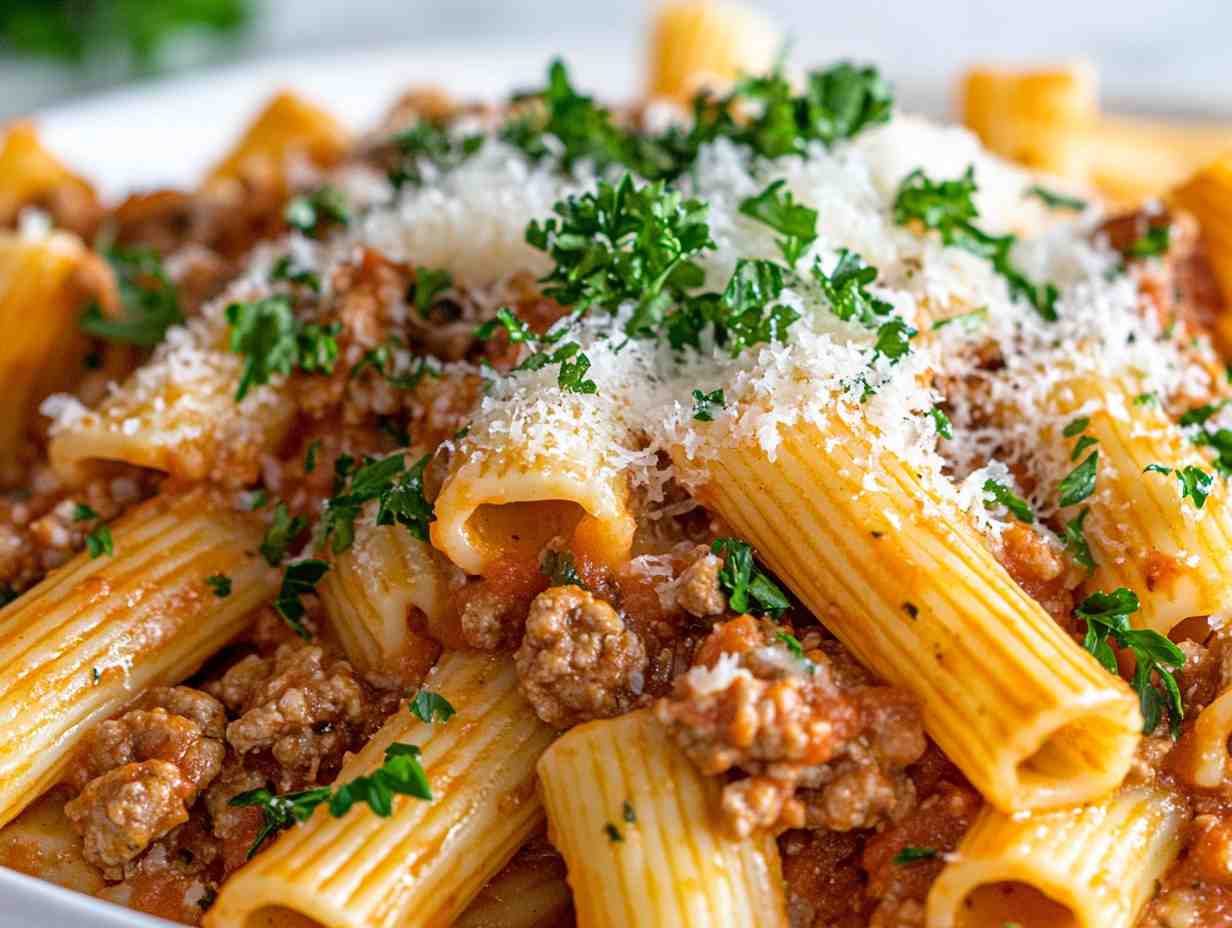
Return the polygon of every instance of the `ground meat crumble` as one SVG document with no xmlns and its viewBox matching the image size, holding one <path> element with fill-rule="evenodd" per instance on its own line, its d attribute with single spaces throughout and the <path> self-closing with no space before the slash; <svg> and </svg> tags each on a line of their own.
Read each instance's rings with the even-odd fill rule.
<svg viewBox="0 0 1232 928">
<path fill-rule="evenodd" d="M 743 836 L 758 828 L 822 827 L 846 831 L 899 817 L 910 807 L 912 789 L 902 770 L 922 754 L 925 744 L 919 712 L 911 697 L 901 691 L 863 681 L 849 685 L 820 646 L 809 649 L 805 659 L 795 657 L 777 640 L 781 632 L 774 624 L 743 615 L 718 626 L 699 650 L 693 670 L 677 678 L 672 695 L 658 701 L 654 711 L 693 762 L 708 776 L 737 770 L 749 776 L 726 783 L 723 794 L 723 813 L 733 832 Z"/>
</svg>

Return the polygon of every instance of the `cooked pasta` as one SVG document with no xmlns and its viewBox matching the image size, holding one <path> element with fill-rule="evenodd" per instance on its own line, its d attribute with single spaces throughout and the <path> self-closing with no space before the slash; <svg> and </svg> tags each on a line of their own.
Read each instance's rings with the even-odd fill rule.
<svg viewBox="0 0 1232 928">
<path fill-rule="evenodd" d="M 609 109 L 554 60 L 542 84 L 494 105 L 455 101 L 444 89 L 411 88 L 361 136 L 288 90 L 272 99 L 200 184 L 103 201 L 20 124 L 0 147 L 0 373 L 8 390 L 0 405 L 0 864 L 172 921 L 218 928 L 541 928 L 682 925 L 1170 928 L 1218 924 L 1226 907 L 1232 634 L 1228 633 L 1232 432 L 1222 127 L 1163 127 L 1105 116 L 1091 66 L 971 71 L 963 91 L 967 133 L 896 112 L 893 88 L 873 65 L 849 60 L 802 71 L 782 60 L 777 27 L 735 3 L 666 3 L 654 17 L 646 101 Z"/>
<path fill-rule="evenodd" d="M 731 925 L 784 926 L 787 922 L 776 847 L 767 835 L 737 840 L 725 834 L 716 813 L 718 785 L 693 770 L 653 717 L 641 712 L 578 727 L 552 746 L 538 766 L 549 822 L 549 835 L 566 860 L 580 926 Z"/>
</svg>

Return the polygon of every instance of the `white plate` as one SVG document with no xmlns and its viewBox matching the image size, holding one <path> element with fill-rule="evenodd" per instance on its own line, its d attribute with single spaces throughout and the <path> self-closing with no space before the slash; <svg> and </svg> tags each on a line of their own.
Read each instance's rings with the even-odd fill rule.
<svg viewBox="0 0 1232 928">
<path fill-rule="evenodd" d="M 542 85 L 547 65 L 557 50 L 548 47 L 404 47 L 341 55 L 277 59 L 139 85 L 49 110 L 35 117 L 49 148 L 111 196 L 136 189 L 170 185 L 191 185 L 231 144 L 248 119 L 277 90 L 290 87 L 317 102 L 355 129 L 371 126 L 400 92 L 413 85 L 437 84 L 460 98 L 499 98 L 514 88 Z M 603 88 L 604 95 L 619 99 L 633 95 L 639 84 L 641 55 L 633 48 L 610 43 L 598 48 L 573 48 L 568 56 L 571 71 L 580 86 Z"/>
</svg>

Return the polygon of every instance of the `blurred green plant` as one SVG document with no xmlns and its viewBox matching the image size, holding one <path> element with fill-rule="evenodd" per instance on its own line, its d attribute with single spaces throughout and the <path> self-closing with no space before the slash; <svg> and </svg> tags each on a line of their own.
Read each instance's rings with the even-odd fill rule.
<svg viewBox="0 0 1232 928">
<path fill-rule="evenodd" d="M 122 58 L 133 71 L 142 72 L 158 69 L 167 41 L 191 33 L 211 33 L 219 37 L 236 33 L 252 18 L 254 0 L 0 0 L 0 49 L 20 54 L 48 58 L 79 66 L 97 59 Z"/>
</svg>

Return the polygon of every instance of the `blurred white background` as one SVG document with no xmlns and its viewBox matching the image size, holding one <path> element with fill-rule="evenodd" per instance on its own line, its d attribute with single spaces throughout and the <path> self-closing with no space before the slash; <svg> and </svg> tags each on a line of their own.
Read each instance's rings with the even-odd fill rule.
<svg viewBox="0 0 1232 928">
<path fill-rule="evenodd" d="M 914 108 L 943 113 L 952 79 L 963 66 L 975 60 L 1036 61 L 1082 56 L 1096 60 L 1103 78 L 1105 101 L 1110 107 L 1213 117 L 1232 115 L 1232 62 L 1227 43 L 1232 31 L 1232 3 L 1227 0 L 1032 0 L 1021 2 L 846 0 L 749 0 L 773 15 L 793 41 L 795 61 L 803 63 L 847 56 L 874 61 L 898 84 L 900 98 Z M 171 33 L 155 67 L 136 79 L 149 81 L 157 71 L 206 69 L 255 59 L 383 50 L 393 46 L 436 51 L 453 46 L 490 48 L 492 55 L 539 51 L 544 59 L 556 52 L 578 49 L 639 58 L 652 0 L 517 0 L 109 0 L 118 6 L 143 9 L 156 19 L 159 9 L 235 4 L 249 13 L 245 26 L 211 40 L 194 33 Z M 5 11 L 40 12 L 64 4 L 65 0 L 0 0 L 0 119 L 37 110 L 135 78 L 113 51 L 75 65 L 14 53 L 12 36 L 5 36 Z M 84 0 L 84 6 L 109 7 L 108 0 Z"/>
</svg>

